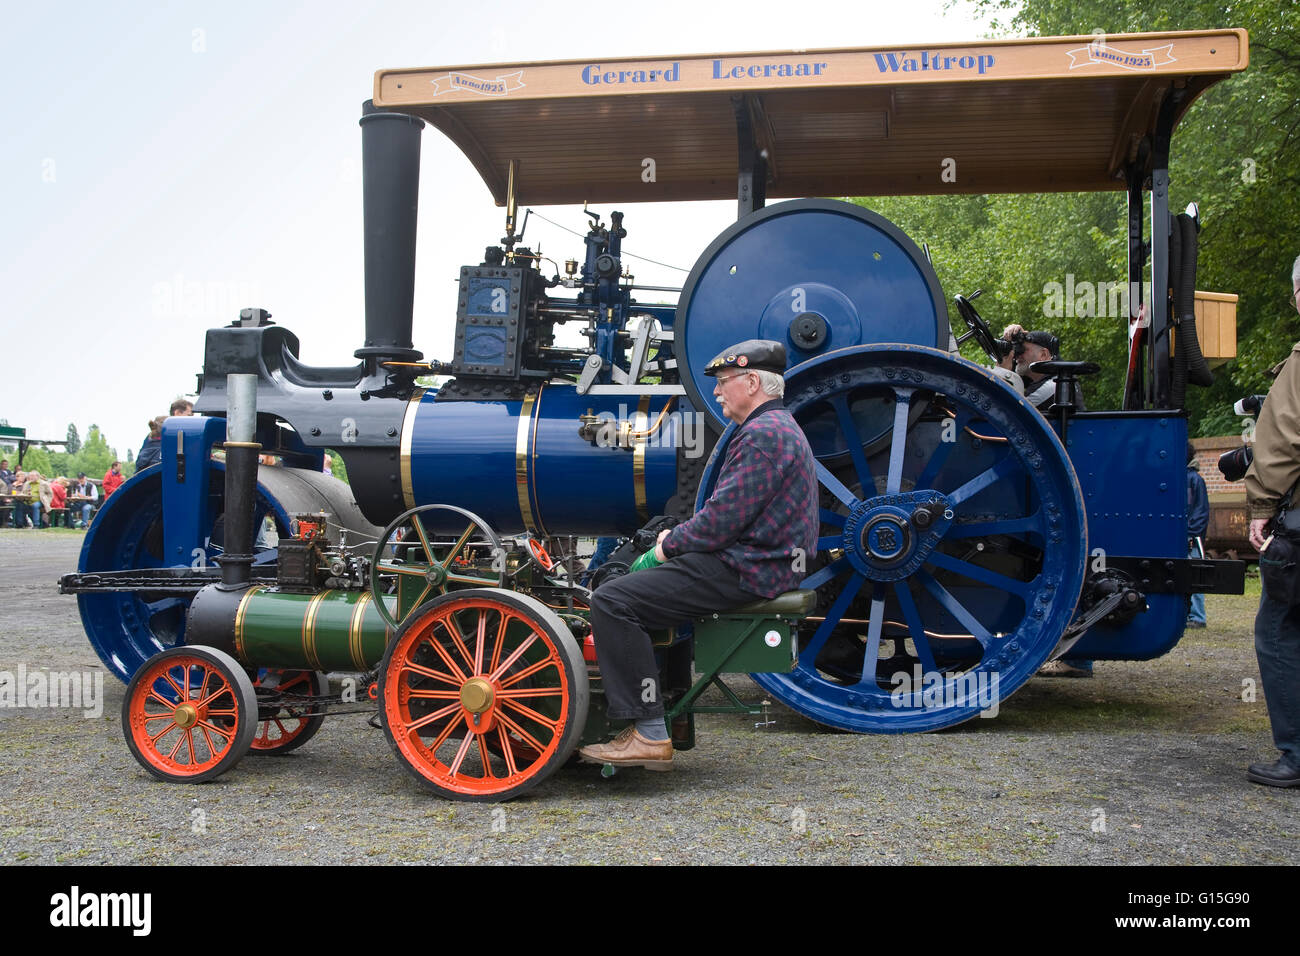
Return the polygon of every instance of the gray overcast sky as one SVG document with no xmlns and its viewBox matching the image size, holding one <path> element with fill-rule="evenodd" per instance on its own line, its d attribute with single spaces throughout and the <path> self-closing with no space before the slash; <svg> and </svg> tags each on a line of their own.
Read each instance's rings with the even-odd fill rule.
<svg viewBox="0 0 1300 956">
<path fill-rule="evenodd" d="M 11 105 L 0 158 L 4 228 L 0 231 L 0 285 L 4 298 L 0 416 L 42 438 L 62 438 L 72 421 L 83 435 L 96 422 L 121 456 L 139 449 L 149 417 L 166 413 L 171 397 L 194 391 L 206 329 L 231 322 L 242 305 L 262 305 L 302 340 L 302 360 L 321 365 L 351 364 L 363 327 L 359 116 L 377 68 L 556 59 L 817 48 L 977 39 L 984 30 L 963 7 L 945 12 L 943 0 L 896 2 L 635 2 L 597 7 L 551 3 L 510 9 L 508 18 L 492 21 L 490 5 L 437 2 L 263 2 L 10 4 L 0 42 L 0 74 Z M 470 165 L 435 129 L 424 132 L 414 339 L 429 358 L 449 358 L 457 270 L 502 234 L 503 217 Z M 624 250 L 687 268 L 735 215 L 735 202 L 681 205 L 622 204 L 629 233 Z M 581 255 L 580 240 L 534 218 L 527 239 L 557 260 Z M 685 274 L 636 263 L 638 281 L 680 286 Z M 586 221 L 579 206 L 538 210 L 578 231 Z"/>
</svg>

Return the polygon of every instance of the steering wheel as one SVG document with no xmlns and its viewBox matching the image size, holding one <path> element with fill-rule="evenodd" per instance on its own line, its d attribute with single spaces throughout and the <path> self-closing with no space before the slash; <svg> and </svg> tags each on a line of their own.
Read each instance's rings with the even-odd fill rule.
<svg viewBox="0 0 1300 956">
<path fill-rule="evenodd" d="M 958 345 L 973 337 L 978 345 L 995 364 L 999 363 L 1003 357 L 999 352 L 996 344 L 997 338 L 970 301 L 982 294 L 981 289 L 971 294 L 969 298 L 959 294 L 953 296 L 959 314 L 968 331 L 964 334 L 956 337 Z"/>
</svg>

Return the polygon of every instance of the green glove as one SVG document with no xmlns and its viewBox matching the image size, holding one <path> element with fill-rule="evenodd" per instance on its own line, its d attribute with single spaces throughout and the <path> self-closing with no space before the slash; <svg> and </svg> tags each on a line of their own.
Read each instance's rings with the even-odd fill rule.
<svg viewBox="0 0 1300 956">
<path fill-rule="evenodd" d="M 664 563 L 657 559 L 655 553 L 655 549 L 652 549 L 644 553 L 634 561 L 628 573 L 651 568 L 656 567 Z"/>
</svg>

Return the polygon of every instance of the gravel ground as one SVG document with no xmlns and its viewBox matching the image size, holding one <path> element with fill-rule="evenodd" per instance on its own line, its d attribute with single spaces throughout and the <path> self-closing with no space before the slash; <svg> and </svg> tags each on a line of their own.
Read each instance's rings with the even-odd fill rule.
<svg viewBox="0 0 1300 956">
<path fill-rule="evenodd" d="M 1251 785 L 1243 774 L 1247 762 L 1274 757 L 1263 698 L 1242 702 L 1243 680 L 1259 681 L 1250 635 L 1258 584 L 1252 596 L 1208 598 L 1209 630 L 1192 632 L 1165 658 L 1145 663 L 1098 663 L 1094 680 L 1035 679 L 1002 705 L 1000 716 L 936 734 L 878 738 L 828 732 L 776 705 L 774 727 L 756 731 L 751 720 L 733 716 L 700 717 L 697 749 L 678 755 L 672 774 L 626 771 L 605 781 L 591 765 L 561 770 L 525 798 L 500 806 L 446 802 L 417 787 L 364 716 L 335 717 L 303 749 L 280 758 L 248 758 L 212 784 L 187 787 L 156 782 L 129 755 L 120 726 L 123 685 L 106 675 L 102 716 L 87 720 L 78 709 L 0 709 L 0 863 L 324 863 L 385 862 L 532 863 L 1085 863 L 1168 864 L 1300 862 L 1300 793 Z M 0 669 L 103 670 L 81 631 L 75 598 L 57 595 L 58 574 L 74 569 L 82 536 L 71 531 L 0 531 Z M 741 696 L 755 700 L 761 691 L 742 677 L 734 681 Z"/>
</svg>

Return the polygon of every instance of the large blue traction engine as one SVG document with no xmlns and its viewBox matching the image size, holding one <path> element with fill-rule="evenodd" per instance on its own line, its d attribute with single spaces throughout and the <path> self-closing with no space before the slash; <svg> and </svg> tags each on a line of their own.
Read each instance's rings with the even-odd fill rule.
<svg viewBox="0 0 1300 956">
<path fill-rule="evenodd" d="M 418 779 L 450 797 L 495 800 L 522 792 L 564 762 L 580 741 L 608 738 L 588 624 L 577 537 L 629 537 L 657 516 L 685 519 L 708 493 L 717 451 L 729 438 L 702 367 L 721 348 L 747 338 L 781 339 L 791 355 L 785 403 L 804 428 L 819 464 L 822 528 L 815 554 L 793 556 L 807 569 L 801 593 L 660 637 L 675 741 L 688 748 L 705 686 L 721 687 L 731 707 L 751 711 L 716 676 L 750 670 L 763 692 L 821 725 L 874 734 L 936 730 L 993 709 L 1051 659 L 1144 660 L 1166 653 L 1182 636 L 1189 592 L 1240 590 L 1241 565 L 1187 559 L 1184 459 L 1186 417 L 1168 391 L 1186 357 L 1149 350 L 1127 411 L 1080 411 L 1069 405 L 1069 382 L 1090 372 L 1082 363 L 1057 362 L 1062 404 L 1046 418 L 986 368 L 958 356 L 944 295 L 928 258 L 898 227 L 857 204 L 818 198 L 764 205 L 767 170 L 747 96 L 735 96 L 742 215 L 699 255 L 675 306 L 642 302 L 623 254 L 623 214 L 591 215 L 582 258 L 559 266 L 525 248 L 517 231 L 513 163 L 504 169 L 507 236 L 460 272 L 451 360 L 427 362 L 411 341 L 421 118 L 367 104 L 363 116 L 366 318 L 356 365 L 319 368 L 298 361 L 298 338 L 259 308 L 208 334 L 195 418 L 171 418 L 164 427 L 162 463 L 133 476 L 105 505 L 86 536 L 78 573 L 64 577 L 100 659 L 130 687 L 124 717 L 132 750 L 158 777 L 196 780 L 221 772 L 245 751 L 283 752 L 309 739 L 327 711 L 378 708 L 391 744 Z M 1151 143 L 1126 166 L 1137 225 L 1129 271 L 1167 267 L 1167 235 L 1142 243 L 1142 190 L 1153 183 L 1153 220 L 1190 228 L 1167 213 L 1167 133 L 1186 104 L 1158 112 Z M 993 350 L 992 335 L 968 299 L 957 296 L 961 332 Z M 1153 301 L 1150 334 L 1159 343 L 1183 303 Z M 359 696 L 331 694 L 325 671 L 362 674 Z M 321 473 L 326 448 L 343 455 L 350 486 Z M 253 534 L 272 518 L 279 542 Z M 239 408 L 245 434 L 227 432 Z"/>
</svg>

